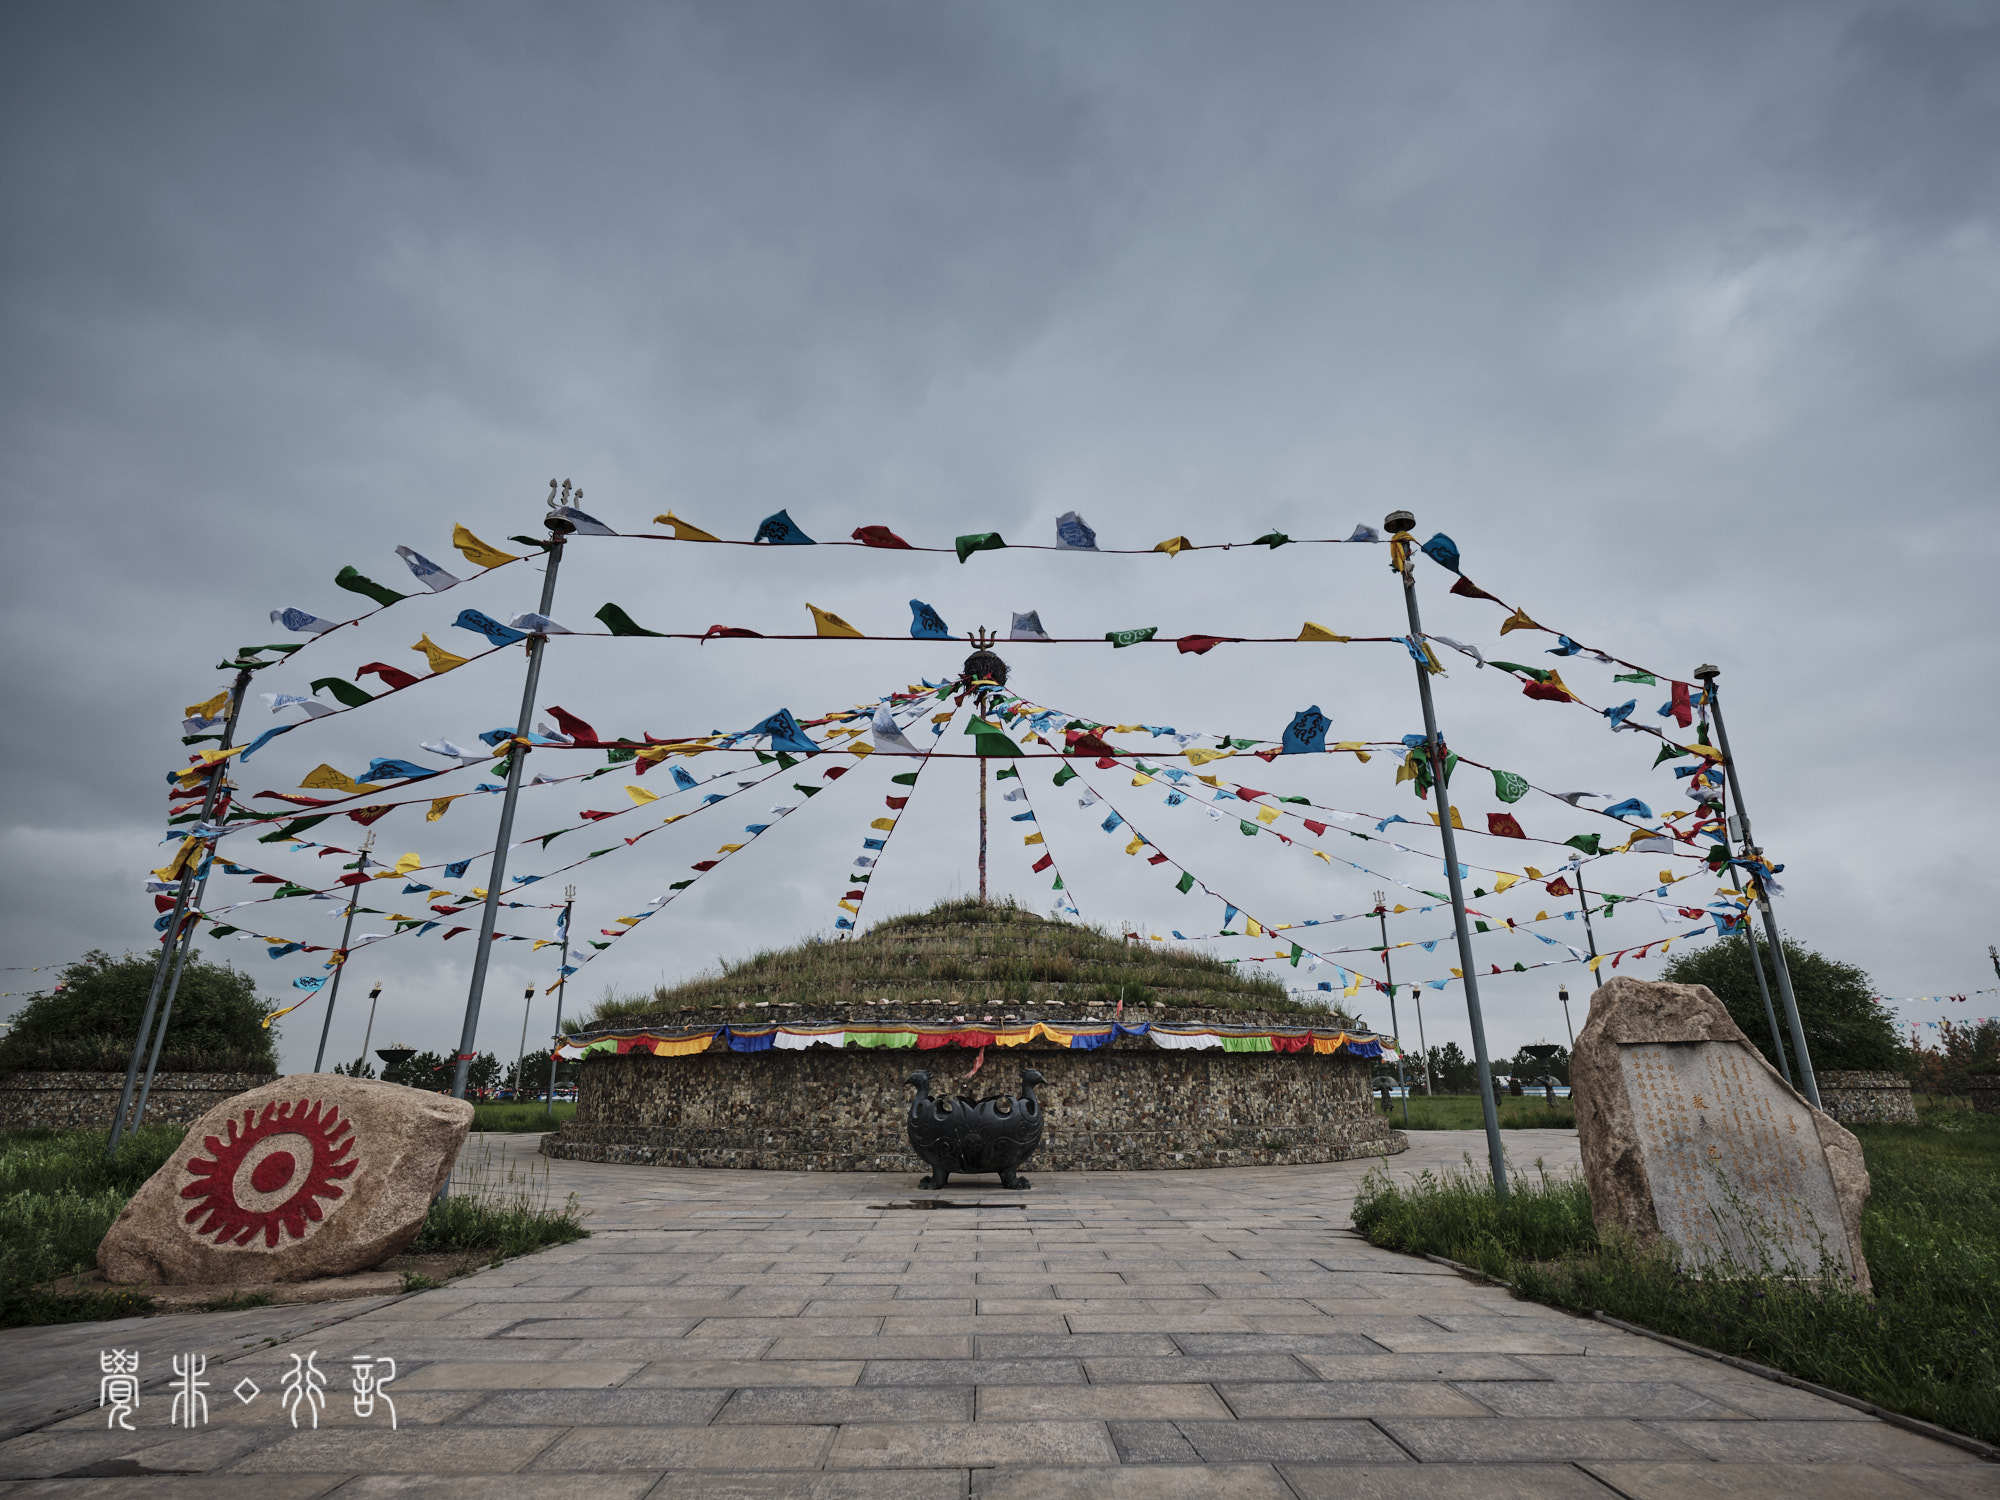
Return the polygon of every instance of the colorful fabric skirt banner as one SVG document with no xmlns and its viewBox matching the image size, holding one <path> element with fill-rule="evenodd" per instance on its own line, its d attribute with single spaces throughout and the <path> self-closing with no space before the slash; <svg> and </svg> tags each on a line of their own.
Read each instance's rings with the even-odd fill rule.
<svg viewBox="0 0 2000 1500">
<path fill-rule="evenodd" d="M 1096 1050 L 1122 1040 L 1145 1040 L 1167 1050 L 1213 1050 L 1325 1056 L 1339 1053 L 1395 1061 L 1398 1055 L 1389 1038 L 1376 1034 L 1306 1028 L 1191 1026 L 1151 1023 L 1037 1021 L 998 1027 L 893 1022 L 846 1026 L 762 1024 L 660 1032 L 640 1030 L 573 1033 L 560 1039 L 554 1050 L 557 1057 L 576 1060 L 589 1052 L 640 1053 L 663 1057 L 690 1056 L 715 1048 L 742 1053 L 801 1050 L 818 1045 L 842 1048 L 935 1050 L 950 1047 L 972 1050 L 990 1046 L 1013 1047 L 1043 1040 L 1071 1050 Z"/>
</svg>

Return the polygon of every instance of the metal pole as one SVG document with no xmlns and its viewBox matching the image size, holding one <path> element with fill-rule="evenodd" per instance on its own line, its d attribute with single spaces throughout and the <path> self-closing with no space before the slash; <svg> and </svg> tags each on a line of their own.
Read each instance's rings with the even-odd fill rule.
<svg viewBox="0 0 2000 1500">
<path fill-rule="evenodd" d="M 1740 931 L 1748 951 L 1762 1006 L 1772 1038 L 1773 1048 L 1781 1074 L 1787 1084 L 1795 1086 L 1754 933 L 1747 908 L 1740 918 Z M 1725 811 L 1721 836 L 1726 859 L 1734 860 Z M 1733 861 L 1728 868 L 1735 869 Z"/>
<path fill-rule="evenodd" d="M 183 873 L 149 993 L 132 1050 L 117 1109 L 108 1138 L 107 1153 L 116 1153 L 140 1069 L 173 956 L 178 952 L 183 959 L 192 934 L 182 933 L 182 922 L 192 898 L 196 903 L 205 884 L 208 860 L 204 858 L 199 881 L 192 869 Z M 239 669 L 232 685 L 229 709 L 220 745 L 222 752 L 231 749 L 246 689 L 251 677 L 250 669 Z M 228 762 L 224 758 L 213 763 L 199 826 L 208 825 L 225 780 Z M 164 1035 L 166 1020 L 163 1015 L 159 1031 Z M 177 979 L 180 963 L 173 962 Z M 212 860 L 213 845 L 206 852 Z"/>
<path fill-rule="evenodd" d="M 525 1043 L 535 990 L 535 985 L 531 983 L 525 987 L 523 1023 L 515 1066 L 513 1070 L 513 1091 L 515 1095 L 515 1102 L 519 1102 L 525 1075 L 524 1059 L 525 1055 Z"/>
<path fill-rule="evenodd" d="M 1562 983 L 1559 987 L 1559 999 L 1564 1011 L 1566 1030 L 1569 1040 L 1570 1051 L 1573 1057 L 1575 1038 L 1569 1006 L 1570 1002 L 1566 985 Z"/>
<path fill-rule="evenodd" d="M 1797 1079 L 1807 1100 L 1816 1108 L 1823 1108 L 1778 927 L 1764 882 L 1756 882 L 1755 897 L 1768 939 L 1773 966 L 1798 1069 Z M 1695 676 L 1704 683 L 1727 773 L 1727 788 L 1736 806 L 1745 856 L 1755 858 L 1761 853 L 1755 843 L 1742 791 L 1740 769 L 1732 754 L 1716 687 L 1719 668 L 1709 663 L 1696 668 Z"/>
<path fill-rule="evenodd" d="M 538 631 L 528 638 L 526 674 L 488 881 L 463 1024 L 454 1066 L 452 1096 L 463 1099 L 467 1092 L 469 1066 L 476 1052 L 476 1035 L 499 905 L 504 892 L 506 865 L 532 721 L 546 636 Z M 547 617 L 552 607 L 558 570 L 566 537 L 574 530 L 573 524 L 555 512 L 583 496 L 579 488 L 572 497 L 568 481 L 562 482 L 560 500 L 553 480 L 544 524 L 551 534 L 538 612 Z"/>
<path fill-rule="evenodd" d="M 383 986 L 379 979 L 370 989 L 370 1011 L 364 1034 L 364 1040 L 360 1055 L 361 1062 L 365 1065 L 372 1036 L 372 1027 L 376 1012 L 376 1008 Z"/>
<path fill-rule="evenodd" d="M 988 894 L 987 869 L 988 810 L 987 806 L 988 788 L 986 763 L 983 757 L 978 763 L 979 787 L 979 810 L 978 879 L 979 900 L 982 905 L 986 903 Z"/>
<path fill-rule="evenodd" d="M 1599 955 L 1595 942 L 1590 910 L 1587 903 L 1587 893 L 1581 871 L 1581 864 L 1572 867 L 1573 873 L 1577 874 L 1577 888 L 1580 910 L 1585 921 L 1587 940 L 1591 957 L 1595 960 Z"/>
<path fill-rule="evenodd" d="M 361 890 L 367 883 L 366 878 L 373 841 L 373 831 L 369 830 L 361 848 L 356 872 L 364 878 L 356 881 L 352 887 L 336 964 L 330 988 L 313 1073 L 323 1072 L 323 1062 L 340 985 L 348 959 L 350 936 Z"/>
<path fill-rule="evenodd" d="M 1400 1030 L 1397 1014 L 1394 982 L 1391 969 L 1386 931 L 1386 901 L 1384 892 L 1376 891 L 1376 913 L 1381 924 L 1383 961 L 1392 1015 L 1392 1032 L 1397 1038 L 1397 1077 L 1401 1091 L 1406 1128 L 1409 1124 L 1408 1091 L 1400 1041 Z"/>
<path fill-rule="evenodd" d="M 562 1019 L 567 973 L 567 958 L 575 892 L 575 886 L 566 887 L 559 972 L 556 988 L 557 1002 L 554 1036 L 562 1035 Z M 549 1082 L 544 1116 L 552 1118 L 558 1064 L 555 1049 L 551 1047 Z"/>
<path fill-rule="evenodd" d="M 1438 728 L 1427 666 L 1419 659 L 1415 666 L 1425 726 L 1444 861 L 1451 901 L 1481 1098 L 1482 1113 L 1496 1198 L 1508 1197 L 1507 1177 L 1475 967 L 1446 782 L 1446 754 Z M 1397 510 L 1385 518 L 1384 527 L 1392 535 L 1392 560 L 1401 575 L 1413 651 L 1421 655 L 1424 647 L 1412 556 L 1417 546 L 1409 535 L 1415 524 L 1412 513 Z"/>
</svg>

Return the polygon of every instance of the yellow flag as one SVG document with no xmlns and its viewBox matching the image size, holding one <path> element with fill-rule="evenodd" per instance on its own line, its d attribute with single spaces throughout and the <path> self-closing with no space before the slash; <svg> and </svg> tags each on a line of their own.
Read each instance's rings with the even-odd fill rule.
<svg viewBox="0 0 2000 1500">
<path fill-rule="evenodd" d="M 638 916 L 626 916 L 615 919 L 619 924 L 629 928 L 638 924 L 643 919 Z"/>
<path fill-rule="evenodd" d="M 519 559 L 517 555 L 502 551 L 484 542 L 463 525 L 459 524 L 454 527 L 452 540 L 453 546 L 472 563 L 483 568 L 490 568 Z"/>
<path fill-rule="evenodd" d="M 1257 921 L 1245 914 L 1245 931 L 1248 936 L 1263 936 L 1264 930 Z"/>
<path fill-rule="evenodd" d="M 822 609 L 808 602 L 807 606 L 813 617 L 816 628 L 816 634 L 821 637 L 860 638 L 864 634 L 836 614 Z"/>
<path fill-rule="evenodd" d="M 1345 997 L 1351 997 L 1358 993 L 1361 981 L 1359 975 L 1351 974 L 1349 984 L 1343 993 Z"/>
<path fill-rule="evenodd" d="M 1408 532 L 1398 532 L 1391 537 L 1391 564 L 1393 569 L 1401 573 L 1408 573 L 1410 565 L 1410 558 L 1414 545 L 1413 539 Z"/>
<path fill-rule="evenodd" d="M 425 633 L 410 649 L 425 654 L 432 673 L 442 673 L 464 664 L 468 659 L 454 654 L 434 643 Z"/>
<path fill-rule="evenodd" d="M 1234 753 L 1231 750 L 1196 748 L 1188 748 L 1184 753 L 1185 757 L 1191 765 L 1201 765 L 1218 759 L 1227 758 Z"/>
<path fill-rule="evenodd" d="M 358 793 L 370 790 L 332 766 L 322 763 L 302 777 L 299 785 L 303 788 L 337 790 L 350 793 Z"/>
<path fill-rule="evenodd" d="M 1367 749 L 1362 742 L 1336 742 L 1334 749 L 1353 753 L 1361 763 L 1368 763 L 1372 758 L 1372 752 Z"/>
<path fill-rule="evenodd" d="M 1280 817 L 1277 808 L 1266 806 L 1258 809 L 1257 819 L 1260 823 L 1269 824 L 1274 823 Z"/>
<path fill-rule="evenodd" d="M 1154 779 L 1150 776 L 1142 773 L 1134 775 L 1130 784 L 1134 787 L 1138 787 L 1150 784 Z"/>
<path fill-rule="evenodd" d="M 1463 979 L 1463 971 L 1457 967 L 1452 967 L 1450 971 L 1453 977 Z"/>
<path fill-rule="evenodd" d="M 1670 870 L 1661 870 L 1659 873 L 1661 884 L 1672 884 L 1682 877 L 1677 876 Z"/>
<path fill-rule="evenodd" d="M 188 706 L 184 710 L 184 718 L 213 718 L 221 715 L 227 708 L 231 694 L 229 689 L 224 689 L 206 702 Z"/>
<path fill-rule="evenodd" d="M 956 710 L 949 710 L 931 715 L 929 720 L 934 723 L 946 723 L 955 716 Z"/>
<path fill-rule="evenodd" d="M 1416 775 L 1416 770 L 1414 756 L 1406 758 L 1398 768 L 1395 778 L 1397 784 L 1414 779 Z M 1435 816 L 1433 812 L 1431 821 L 1435 822 Z"/>
<path fill-rule="evenodd" d="M 669 527 L 677 539 L 702 542 L 717 542 L 718 538 L 695 526 L 675 516 L 673 512 L 669 511 L 653 518 L 655 524 L 663 524 Z"/>
<path fill-rule="evenodd" d="M 1594 973 L 1598 970 L 1603 960 L 1602 954 L 1591 958 L 1587 962 L 1587 966 L 1590 971 Z"/>
<path fill-rule="evenodd" d="M 1151 550 L 1165 553 L 1170 556 L 1175 556 L 1181 551 L 1191 548 L 1193 544 L 1184 536 L 1174 536 L 1157 543 Z"/>
<path fill-rule="evenodd" d="M 1495 894 L 1503 893 L 1513 885 L 1519 883 L 1521 878 L 1511 873 L 1503 872 L 1497 876 L 1494 888 Z"/>
<path fill-rule="evenodd" d="M 426 822 L 438 822 L 445 814 L 455 799 L 449 796 L 433 799 L 426 814 Z"/>
<path fill-rule="evenodd" d="M 202 845 L 199 839 L 189 837 L 184 839 L 168 864 L 151 872 L 162 881 L 179 880 Z"/>
<path fill-rule="evenodd" d="M 718 848 L 716 852 L 719 854 L 729 854 L 740 851 L 746 845 L 740 844 L 726 844 Z"/>
<path fill-rule="evenodd" d="M 1544 909 L 1538 911 L 1534 920 L 1538 922 L 1549 920 L 1549 913 Z"/>
<path fill-rule="evenodd" d="M 836 904 L 851 914 L 858 914 L 859 907 L 857 903 L 852 902 L 843 899 Z"/>
<path fill-rule="evenodd" d="M 1334 632 L 1323 626 L 1311 621 L 1306 621 L 1295 640 L 1305 642 L 1348 642 L 1350 637 Z"/>
<path fill-rule="evenodd" d="M 896 820 L 886 817 L 874 819 L 869 826 L 873 829 L 885 831 L 894 830 Z"/>
<path fill-rule="evenodd" d="M 628 796 L 637 805 L 643 805 L 659 800 L 660 794 L 634 783 L 626 785 L 625 789 Z"/>
<path fill-rule="evenodd" d="M 1544 878 L 1543 872 L 1531 865 L 1525 867 L 1525 871 L 1527 878 L 1538 881 Z"/>
<path fill-rule="evenodd" d="M 1145 839 L 1136 835 L 1128 844 L 1124 850 L 1127 855 L 1136 855 L 1145 845 Z"/>
<path fill-rule="evenodd" d="M 1113 726 L 1113 731 L 1122 734 L 1143 732 L 1147 726 L 1134 724 L 1119 724 Z"/>
<path fill-rule="evenodd" d="M 860 758 L 874 753 L 875 747 L 870 743 L 864 740 L 857 739 L 848 745 L 849 752 Z"/>
<path fill-rule="evenodd" d="M 555 940 L 547 939 L 536 939 L 532 941 L 531 952 L 538 952 L 542 947 L 554 945 Z"/>
<path fill-rule="evenodd" d="M 1025 836 L 1023 840 L 1024 845 L 1033 845 L 1046 843 L 1044 836 L 1040 831 L 1032 834 Z"/>
<path fill-rule="evenodd" d="M 1501 624 L 1499 633 L 1503 635 L 1515 629 L 1541 629 L 1539 625 L 1521 609 L 1516 608 L 1508 618 Z"/>
<path fill-rule="evenodd" d="M 401 856 L 388 874 L 398 877 L 405 876 L 421 868 L 423 863 L 421 855 L 415 852 L 409 852 Z"/>
</svg>

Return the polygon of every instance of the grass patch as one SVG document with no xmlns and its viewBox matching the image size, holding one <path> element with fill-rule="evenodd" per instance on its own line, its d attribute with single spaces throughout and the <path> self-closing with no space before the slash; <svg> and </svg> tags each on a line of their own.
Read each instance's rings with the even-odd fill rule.
<svg viewBox="0 0 2000 1500">
<path fill-rule="evenodd" d="M 149 1311 L 145 1297 L 123 1292 L 57 1294 L 37 1290 L 41 1283 L 92 1266 L 99 1241 L 132 1194 L 177 1148 L 185 1131 L 175 1125 L 147 1125 L 123 1138 L 116 1159 L 106 1156 L 104 1132 L 93 1130 L 21 1130 L 0 1136 L 0 1327 L 118 1317 Z"/>
<path fill-rule="evenodd" d="M 1425 1095 L 1418 1092 L 1409 1099 L 1409 1120 L 1405 1127 L 1403 1100 L 1392 1098 L 1385 1111 L 1377 1096 L 1376 1110 L 1395 1128 L 1417 1130 L 1455 1130 L 1484 1128 L 1478 1095 Z M 1502 1128 L 1575 1128 L 1575 1115 L 1570 1099 L 1558 1097 L 1552 1106 L 1539 1092 L 1517 1097 L 1502 1093 L 1495 1098 Z"/>
<path fill-rule="evenodd" d="M 1471 1170 L 1398 1183 L 1379 1170 L 1370 1174 L 1355 1209 L 1355 1225 L 1374 1243 L 1395 1249 L 1443 1255 L 1510 1282 L 1528 1298 L 1581 1312 L 1598 1310 L 1657 1331 L 1776 1367 L 1800 1377 L 1990 1442 L 2000 1438 L 2000 1166 L 2000 1120 L 1942 1107 L 1925 1109 L 1920 1125 L 1858 1127 L 1873 1186 L 1862 1232 L 1876 1297 L 1769 1276 L 1706 1280 L 1688 1274 L 1664 1250 L 1646 1250 L 1596 1233 L 1586 1188 L 1579 1178 L 1520 1174 L 1506 1203 L 1495 1200 L 1485 1174 Z"/>
<path fill-rule="evenodd" d="M 147 1125 L 123 1138 L 116 1159 L 106 1157 L 104 1133 L 94 1130 L 0 1132 L 0 1327 L 96 1320 L 151 1313 L 152 1301 L 143 1293 L 112 1290 L 52 1291 L 44 1287 L 54 1279 L 93 1269 L 98 1243 L 134 1192 L 174 1153 L 186 1131 L 180 1125 Z M 434 1205 L 409 1253 L 475 1252 L 502 1259 L 585 1236 L 581 1211 L 574 1197 L 554 1207 L 545 1163 L 505 1167 L 490 1147 L 468 1146 L 461 1156 L 452 1196 Z M 220 1310 L 265 1305 L 268 1295 L 253 1291 L 232 1293 L 206 1306 Z"/>
<path fill-rule="evenodd" d="M 552 1115 L 546 1112 L 547 1106 L 540 1102 L 475 1103 L 472 1130 L 477 1132 L 532 1133 L 551 1130 L 572 1118 L 577 1107 L 575 1103 L 557 1101 L 554 1106 Z"/>
<path fill-rule="evenodd" d="M 479 1143 L 462 1150 L 448 1195 L 433 1203 L 418 1237 L 406 1248 L 409 1254 L 478 1251 L 492 1251 L 494 1262 L 586 1236 L 581 1206 L 573 1193 L 558 1207 L 553 1207 L 548 1162 L 539 1156 L 520 1160 L 494 1150 L 490 1143 Z"/>
</svg>

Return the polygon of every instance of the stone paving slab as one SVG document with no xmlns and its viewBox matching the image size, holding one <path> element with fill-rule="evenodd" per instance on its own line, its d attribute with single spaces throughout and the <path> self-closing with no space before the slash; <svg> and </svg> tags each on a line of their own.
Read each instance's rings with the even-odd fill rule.
<svg viewBox="0 0 2000 1500">
<path fill-rule="evenodd" d="M 2000 1467 L 1841 1405 L 1467 1280 L 1441 1266 L 1370 1247 L 1351 1230 L 1351 1202 L 1370 1163 L 1192 1172 L 1039 1174 L 1032 1196 L 1002 1204 L 980 1185 L 946 1196 L 994 1206 L 936 1215 L 906 1210 L 919 1196 L 904 1177 L 679 1170 L 549 1162 L 550 1186 L 583 1202 L 594 1237 L 403 1298 L 0 1332 L 0 1418 L 19 1434 L 0 1442 L 0 1497 L 200 1496 L 228 1500 L 535 1494 L 538 1500 L 678 1499 L 941 1500 L 1077 1496 L 1313 1500 L 1319 1497 L 1600 1496 L 2000 1496 Z M 107 1431 L 94 1408 L 98 1349 L 138 1348 L 146 1381 L 133 1433 Z M 191 1348 L 210 1355 L 211 1423 L 193 1432 L 169 1424 L 169 1355 Z M 397 1360 L 398 1429 L 350 1411 L 346 1359 L 364 1353 Z M 293 1430 L 276 1403 L 284 1366 L 310 1352 L 327 1376 L 329 1402 L 319 1429 Z M 1484 1148 L 1478 1135 L 1420 1132 L 1390 1171 L 1450 1168 Z M 1575 1165 L 1572 1134 L 1508 1132 L 1516 1164 Z M 498 1137 L 490 1148 L 506 1158 L 535 1149 L 535 1137 Z M 264 1391 L 247 1407 L 227 1393 L 247 1373 Z"/>
</svg>

